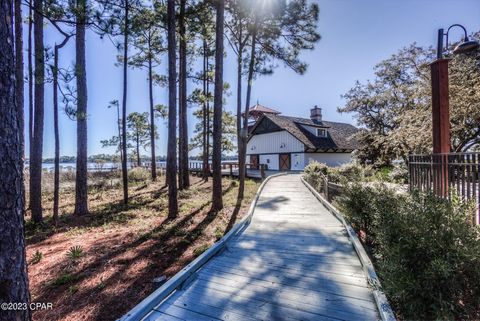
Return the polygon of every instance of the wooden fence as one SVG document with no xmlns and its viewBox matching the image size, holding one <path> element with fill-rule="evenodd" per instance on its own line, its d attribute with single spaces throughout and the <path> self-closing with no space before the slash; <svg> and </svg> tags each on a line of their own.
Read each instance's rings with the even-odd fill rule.
<svg viewBox="0 0 480 321">
<path fill-rule="evenodd" d="M 480 153 L 469 152 L 467 153 L 450 153 L 446 154 L 412 155 L 409 156 L 409 182 L 411 190 L 416 189 L 424 191 L 430 191 L 441 197 L 450 198 L 453 190 L 462 198 L 476 203 L 476 213 L 475 222 L 479 225 L 480 209 L 479 211 L 480 189 Z"/>
<path fill-rule="evenodd" d="M 309 184 L 329 202 L 331 202 L 337 197 L 342 195 L 343 189 L 342 185 L 330 182 L 325 174 L 319 173 L 319 177 L 310 179 L 308 178 L 305 179 Z"/>
</svg>

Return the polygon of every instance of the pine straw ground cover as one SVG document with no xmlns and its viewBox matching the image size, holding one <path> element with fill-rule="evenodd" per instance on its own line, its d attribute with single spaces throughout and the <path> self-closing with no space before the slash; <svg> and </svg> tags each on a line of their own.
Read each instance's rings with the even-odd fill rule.
<svg viewBox="0 0 480 321">
<path fill-rule="evenodd" d="M 223 184 L 225 209 L 217 214 L 209 213 L 211 202 L 211 179 L 207 184 L 196 177 L 191 177 L 192 187 L 179 193 L 180 216 L 174 220 L 167 220 L 167 190 L 162 176 L 158 182 L 132 183 L 129 190 L 130 202 L 128 206 L 123 205 L 121 185 L 110 181 L 105 184 L 96 183 L 90 186 L 89 198 L 90 214 L 83 217 L 76 217 L 71 214 L 74 208 L 74 190 L 71 185 L 61 190 L 60 201 L 60 223 L 56 228 L 51 225 L 53 196 L 48 187 L 43 195 L 45 222 L 42 226 L 36 226 L 27 218 L 26 228 L 28 269 L 32 302 L 53 302 L 53 310 L 33 311 L 33 320 L 115 320 L 137 304 L 158 286 L 152 282 L 154 278 L 164 275 L 168 278 L 172 276 L 224 235 L 225 231 L 245 215 L 259 185 L 258 180 L 246 182 L 245 200 L 239 205 L 236 200 L 238 183 L 224 177 Z"/>
</svg>

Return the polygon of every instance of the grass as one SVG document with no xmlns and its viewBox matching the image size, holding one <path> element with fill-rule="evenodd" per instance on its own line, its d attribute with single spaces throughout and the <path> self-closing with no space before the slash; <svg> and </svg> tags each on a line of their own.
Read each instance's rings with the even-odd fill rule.
<svg viewBox="0 0 480 321">
<path fill-rule="evenodd" d="M 37 250 L 32 256 L 31 261 L 30 259 L 30 264 L 38 264 L 41 260 L 43 257 L 43 253 Z"/>
<path fill-rule="evenodd" d="M 206 251 L 209 247 L 207 244 L 204 244 L 199 247 L 195 248 L 193 252 L 194 256 L 197 257 L 199 256 Z"/>
<path fill-rule="evenodd" d="M 156 183 L 150 180 L 131 182 L 129 188 L 129 205 L 123 205 L 121 185 L 116 183 L 119 177 L 107 172 L 104 184 L 99 174 L 90 177 L 89 198 L 89 214 L 81 217 L 72 215 L 74 208 L 74 190 L 73 177 L 61 177 L 60 208 L 60 218 L 58 226 L 53 226 L 51 217 L 53 201 L 49 176 L 44 180 L 45 190 L 43 194 L 44 224 L 34 224 L 26 217 L 27 257 L 31 258 L 28 266 L 32 302 L 52 302 L 55 309 L 47 311 L 33 311 L 33 320 L 116 320 L 155 289 L 153 279 L 163 275 L 169 278 L 202 253 L 227 232 L 246 212 L 259 186 L 259 181 L 246 181 L 245 199 L 239 205 L 236 198 L 238 185 L 235 180 L 223 178 L 224 209 L 217 213 L 211 213 L 211 181 L 203 182 L 200 178 L 191 177 L 191 189 L 179 192 L 179 216 L 174 220 L 167 219 L 168 198 L 163 176 Z M 144 177 L 142 173 L 136 173 L 137 177 Z"/>
<path fill-rule="evenodd" d="M 77 276 L 67 273 L 61 275 L 52 281 L 51 284 L 52 287 L 57 287 L 74 282 L 77 278 Z"/>
</svg>

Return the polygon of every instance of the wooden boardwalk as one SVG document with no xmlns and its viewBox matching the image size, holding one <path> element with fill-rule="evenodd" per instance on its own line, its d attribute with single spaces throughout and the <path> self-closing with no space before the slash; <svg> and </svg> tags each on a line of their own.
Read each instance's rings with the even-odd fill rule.
<svg viewBox="0 0 480 321">
<path fill-rule="evenodd" d="M 246 229 L 230 240 L 222 251 L 213 257 L 185 283 L 151 311 L 143 320 L 332 320 L 379 320 L 380 316 L 372 292 L 361 264 L 344 227 L 315 197 L 300 180 L 300 175 L 286 175 L 271 178 L 264 187 L 254 211 L 253 219 Z"/>
</svg>

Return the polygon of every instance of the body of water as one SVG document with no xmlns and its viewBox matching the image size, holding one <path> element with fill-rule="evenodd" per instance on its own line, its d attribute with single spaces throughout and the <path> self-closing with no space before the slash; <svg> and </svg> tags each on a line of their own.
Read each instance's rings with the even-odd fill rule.
<svg viewBox="0 0 480 321">
<path fill-rule="evenodd" d="M 109 171 L 113 169 L 121 169 L 121 163 L 117 163 L 107 162 L 100 165 L 100 164 L 92 162 L 88 162 L 87 165 L 89 171 Z M 60 163 L 60 170 L 63 171 L 75 170 L 76 166 L 76 163 Z M 54 171 L 54 163 L 42 163 L 42 169 L 49 171 Z M 166 168 L 166 161 L 157 161 L 157 168 Z M 200 165 L 204 163 L 200 160 L 189 160 L 190 165 L 192 168 L 192 164 L 198 164 Z M 128 168 L 136 166 L 136 163 L 127 163 Z M 150 162 L 143 162 L 142 166 L 150 167 Z M 225 161 L 221 163 L 234 163 L 237 161 L 233 160 L 234 161 Z M 25 167 L 29 166 L 28 162 Z"/>
</svg>

